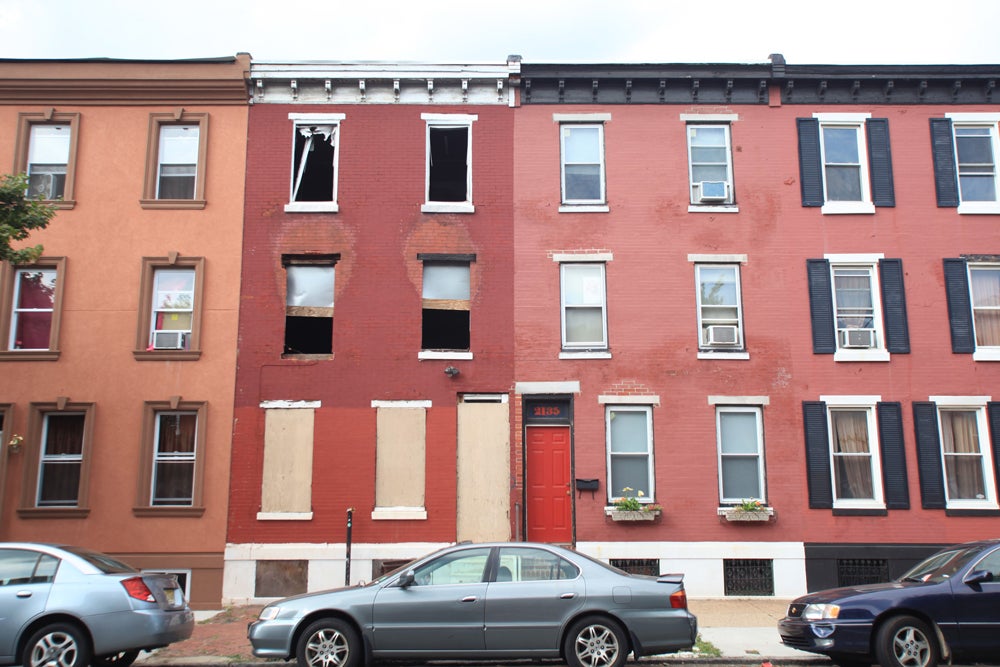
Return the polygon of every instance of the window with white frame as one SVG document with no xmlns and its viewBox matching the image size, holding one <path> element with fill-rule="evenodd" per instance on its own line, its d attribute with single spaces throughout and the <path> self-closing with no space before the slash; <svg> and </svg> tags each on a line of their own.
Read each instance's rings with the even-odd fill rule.
<svg viewBox="0 0 1000 667">
<path fill-rule="evenodd" d="M 156 199 L 194 199 L 198 167 L 200 125 L 195 124 L 168 124 L 159 127 L 158 165 Z"/>
<path fill-rule="evenodd" d="M 999 113 L 969 113 L 946 113 L 944 118 L 930 118 L 934 168 L 937 203 L 938 207 L 957 207 L 959 214 L 1000 214 L 1000 188 L 997 159 L 1000 154 L 1000 137 L 998 133 Z"/>
<path fill-rule="evenodd" d="M 191 336 L 193 325 L 196 270 L 192 268 L 156 268 L 153 277 L 153 298 L 151 306 L 151 313 L 149 350 L 191 350 Z"/>
<path fill-rule="evenodd" d="M 422 207 L 422 212 L 448 212 L 469 213 L 474 212 L 472 189 L 472 123 L 479 118 L 475 115 L 447 114 L 421 114 L 426 123 L 426 200 Z"/>
<path fill-rule="evenodd" d="M 996 483 L 990 442 L 984 405 L 962 404 L 960 400 L 948 397 L 931 397 L 937 405 L 945 499 L 948 508 L 993 508 L 997 507 Z"/>
<path fill-rule="evenodd" d="M 43 417 L 41 440 L 41 451 L 38 476 L 36 507 L 77 507 L 80 502 L 81 471 L 83 466 L 86 413 L 82 412 L 46 412 Z"/>
<path fill-rule="evenodd" d="M 337 206 L 340 122 L 345 118 L 345 114 L 321 114 L 289 113 L 293 126 L 293 143 L 289 202 L 284 209 L 290 212 L 337 212 Z"/>
<path fill-rule="evenodd" d="M 38 268 L 15 269 L 8 343 L 7 350 L 49 350 L 52 343 L 53 321 L 56 310 L 58 268 Z"/>
<path fill-rule="evenodd" d="M 975 339 L 976 348 L 996 348 L 1000 351 L 1000 264 L 985 264 L 969 263 L 969 274 L 971 301 Z"/>
<path fill-rule="evenodd" d="M 995 123 L 988 124 L 953 124 L 960 197 L 962 201 L 984 201 L 993 202 L 997 201 L 997 173 L 996 162 L 997 128 Z"/>
<path fill-rule="evenodd" d="M 836 401 L 827 398 L 830 452 L 834 507 L 881 507 L 884 503 L 874 404 L 865 405 Z"/>
<path fill-rule="evenodd" d="M 560 267 L 561 283 L 562 347 L 568 350 L 608 349 L 606 305 L 605 263 L 562 263 Z"/>
<path fill-rule="evenodd" d="M 734 203 L 730 134 L 730 124 L 710 124 L 688 123 L 687 130 L 691 204 L 716 206 Z"/>
<path fill-rule="evenodd" d="M 830 202 L 863 202 L 869 200 L 868 173 L 863 158 L 865 150 L 864 123 L 857 121 L 825 121 L 821 119 L 820 123 L 825 199 Z"/>
<path fill-rule="evenodd" d="M 700 336 L 699 345 L 702 349 L 717 350 L 739 350 L 743 348 L 742 316 L 739 264 L 709 264 L 701 263 L 695 265 L 698 290 L 697 294 L 698 320 Z"/>
<path fill-rule="evenodd" d="M 878 273 L 874 264 L 837 264 L 831 262 L 831 267 L 833 286 L 833 298 L 838 350 L 854 351 L 884 349 L 882 330 L 880 297 L 878 287 Z"/>
<path fill-rule="evenodd" d="M 560 123 L 560 130 L 562 203 L 566 205 L 606 205 L 604 141 L 604 123 Z"/>
<path fill-rule="evenodd" d="M 199 210 L 205 207 L 207 149 L 208 145 L 208 113 L 192 113 L 179 109 L 174 112 L 155 112 L 150 114 L 147 144 L 146 172 L 140 205 L 144 208 L 157 209 L 182 209 Z"/>
<path fill-rule="evenodd" d="M 716 411 L 718 453 L 719 457 L 720 499 L 722 503 L 739 503 L 745 500 L 756 500 L 766 502 L 764 473 L 762 412 L 760 406 L 717 406 Z"/>
<path fill-rule="evenodd" d="M 194 411 L 158 411 L 155 415 L 155 426 L 151 493 L 150 504 L 154 506 L 166 506 L 170 505 L 189 506 L 194 502 L 195 473 L 197 454 L 198 413 Z"/>
<path fill-rule="evenodd" d="M 651 406 L 625 405 L 607 405 L 606 410 L 606 426 L 608 479 L 607 484 L 609 502 L 616 498 L 635 497 L 642 503 L 651 503 L 655 501 L 652 417 Z"/>
<path fill-rule="evenodd" d="M 28 152 L 27 174 L 29 179 L 28 194 L 31 198 L 40 197 L 46 200 L 56 200 L 64 197 L 68 165 L 70 156 L 72 132 L 69 124 L 31 124 Z"/>
</svg>

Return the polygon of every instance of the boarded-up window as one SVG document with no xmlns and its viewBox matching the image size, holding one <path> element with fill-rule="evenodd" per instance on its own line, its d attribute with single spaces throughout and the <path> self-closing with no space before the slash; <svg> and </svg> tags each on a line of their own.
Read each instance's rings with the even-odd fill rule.
<svg viewBox="0 0 1000 667">
<path fill-rule="evenodd" d="M 265 432 L 263 476 L 261 494 L 261 513 L 306 513 L 311 511 L 311 487 L 313 458 L 314 408 L 272 408 L 265 411 Z"/>
<path fill-rule="evenodd" d="M 422 350 L 468 350 L 470 346 L 470 266 L 468 262 L 432 261 L 425 261 L 423 271 L 422 328 Z"/>
<path fill-rule="evenodd" d="M 399 407 L 378 406 L 377 411 L 376 500 L 376 508 L 424 508 L 425 496 L 426 409 L 422 407 L 410 407 L 404 404 Z"/>
<path fill-rule="evenodd" d="M 286 256 L 282 258 L 286 269 L 286 307 L 285 332 L 283 354 L 288 355 L 317 354 L 328 355 L 332 353 L 332 331 L 334 304 L 335 264 L 339 255 L 318 256 Z"/>
</svg>

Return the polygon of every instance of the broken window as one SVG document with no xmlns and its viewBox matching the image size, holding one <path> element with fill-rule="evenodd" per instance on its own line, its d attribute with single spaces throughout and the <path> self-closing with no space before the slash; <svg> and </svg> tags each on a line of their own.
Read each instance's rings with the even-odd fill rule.
<svg viewBox="0 0 1000 667">
<path fill-rule="evenodd" d="M 284 258 L 287 285 L 284 354 L 288 355 L 309 354 L 332 354 L 332 332 L 334 301 L 334 266 L 339 256 Z"/>
<path fill-rule="evenodd" d="M 471 177 L 471 124 L 477 116 L 461 115 L 423 114 L 423 118 L 427 123 L 427 184 L 425 212 L 472 212 Z"/>
<path fill-rule="evenodd" d="M 293 121 L 293 143 L 289 203 L 285 208 L 286 211 L 314 211 L 336 212 L 339 133 L 339 124 L 345 114 L 309 114 L 291 113 L 288 118 Z"/>
<path fill-rule="evenodd" d="M 423 267 L 422 334 L 422 350 L 470 350 L 470 260 L 432 261 L 425 260 Z"/>
</svg>

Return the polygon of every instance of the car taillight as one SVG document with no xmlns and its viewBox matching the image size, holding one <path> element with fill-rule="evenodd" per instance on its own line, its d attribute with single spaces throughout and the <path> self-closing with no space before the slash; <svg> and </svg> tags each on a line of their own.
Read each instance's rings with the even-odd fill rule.
<svg viewBox="0 0 1000 667">
<path fill-rule="evenodd" d="M 680 590 L 671 594 L 670 597 L 671 608 L 678 609 L 687 609 L 687 603 L 686 594 L 685 590 Z"/>
<path fill-rule="evenodd" d="M 132 577 L 121 582 L 130 597 L 143 601 L 150 602 L 155 602 L 155 599 L 151 591 L 141 577 Z"/>
</svg>

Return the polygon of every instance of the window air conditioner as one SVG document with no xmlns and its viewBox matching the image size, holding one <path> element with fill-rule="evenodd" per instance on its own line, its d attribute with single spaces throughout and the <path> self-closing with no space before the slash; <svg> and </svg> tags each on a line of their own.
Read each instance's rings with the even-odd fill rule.
<svg viewBox="0 0 1000 667">
<path fill-rule="evenodd" d="M 184 349 L 186 336 L 188 332 L 184 331 L 153 331 L 153 343 L 152 347 L 155 349 Z"/>
<path fill-rule="evenodd" d="M 724 181 L 701 181 L 698 188 L 699 196 L 699 201 L 704 202 L 710 202 L 725 201 L 727 198 L 728 182 Z"/>
<path fill-rule="evenodd" d="M 872 329 L 840 329 L 840 345 L 844 348 L 871 348 L 875 347 L 875 331 Z"/>
<path fill-rule="evenodd" d="M 738 327 L 733 325 L 712 325 L 707 327 L 706 337 L 708 345 L 734 345 L 738 344 Z"/>
</svg>

